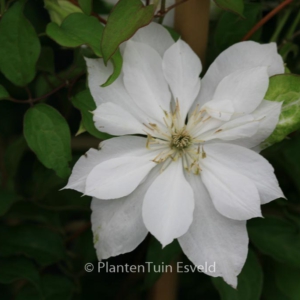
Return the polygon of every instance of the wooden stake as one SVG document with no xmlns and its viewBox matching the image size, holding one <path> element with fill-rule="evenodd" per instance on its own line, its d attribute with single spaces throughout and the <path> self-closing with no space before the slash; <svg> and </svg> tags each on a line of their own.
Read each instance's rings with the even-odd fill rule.
<svg viewBox="0 0 300 300">
<path fill-rule="evenodd" d="M 207 44 L 209 24 L 209 16 L 210 0 L 189 0 L 181 5 L 178 5 L 175 9 L 175 28 L 181 35 L 182 39 L 186 41 L 197 54 L 204 65 Z M 178 274 L 176 271 L 176 266 L 173 262 L 173 273 L 164 273 L 152 289 L 150 297 L 151 300 L 177 300 L 178 284 Z M 181 2 L 183 0 L 176 0 L 177 2 Z"/>
<path fill-rule="evenodd" d="M 175 10 L 175 29 L 180 33 L 183 40 L 187 42 L 200 58 L 203 64 L 205 60 L 209 25 L 209 16 L 210 0 L 189 0 L 182 4 L 177 6 Z M 175 1 L 180 2 L 180 0 Z"/>
<path fill-rule="evenodd" d="M 170 265 L 172 265 L 172 272 L 167 272 L 163 274 L 162 275 L 158 281 L 156 282 L 151 291 L 150 299 L 153 300 L 173 300 L 177 299 L 178 279 L 178 274 L 176 270 L 176 263 L 174 262 Z"/>
</svg>

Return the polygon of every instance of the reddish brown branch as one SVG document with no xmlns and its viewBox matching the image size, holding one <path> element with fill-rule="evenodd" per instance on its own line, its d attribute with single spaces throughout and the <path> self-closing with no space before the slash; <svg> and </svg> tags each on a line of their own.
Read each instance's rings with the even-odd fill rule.
<svg viewBox="0 0 300 300">
<path fill-rule="evenodd" d="M 10 97 L 9 100 L 16 103 L 24 104 L 28 104 L 37 102 L 46 98 L 57 92 L 63 88 L 69 83 L 65 82 L 53 90 L 46 94 L 42 96 L 32 99 L 23 100 L 17 99 Z"/>
<path fill-rule="evenodd" d="M 158 11 L 156 15 L 153 17 L 161 17 L 163 16 L 171 10 L 180 5 L 190 0 L 182 0 L 178 2 L 177 2 L 174 4 L 168 7 L 163 11 Z"/>
<path fill-rule="evenodd" d="M 278 13 L 285 7 L 294 1 L 292 0 L 286 0 L 280 4 L 270 12 L 255 25 L 243 38 L 242 41 L 246 41 L 247 40 L 258 30 L 267 22 L 274 16 Z"/>
<path fill-rule="evenodd" d="M 76 81 L 86 72 L 81 72 L 75 79 L 70 82 L 67 80 L 63 83 L 51 91 L 39 97 L 35 98 L 31 98 L 24 100 L 16 99 L 12 97 L 8 98 L 8 100 L 9 100 L 16 103 L 25 104 L 31 104 L 37 102 L 46 98 L 57 92 L 63 88 L 67 86 L 69 86 L 73 87 L 74 83 L 78 82 Z"/>
</svg>

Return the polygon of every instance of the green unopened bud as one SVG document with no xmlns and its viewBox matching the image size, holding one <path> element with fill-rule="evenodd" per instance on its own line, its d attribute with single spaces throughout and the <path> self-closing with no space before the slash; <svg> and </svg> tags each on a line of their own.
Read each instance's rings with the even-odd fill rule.
<svg viewBox="0 0 300 300">
<path fill-rule="evenodd" d="M 65 18 L 69 15 L 73 13 L 83 13 L 83 11 L 77 6 L 67 0 L 44 0 L 45 6 L 45 7 L 48 11 L 49 12 L 51 21 L 57 23 L 59 26 Z"/>
</svg>

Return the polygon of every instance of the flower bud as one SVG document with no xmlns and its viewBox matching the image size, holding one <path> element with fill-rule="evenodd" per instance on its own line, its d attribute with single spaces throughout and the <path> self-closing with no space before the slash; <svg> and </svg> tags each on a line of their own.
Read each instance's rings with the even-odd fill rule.
<svg viewBox="0 0 300 300">
<path fill-rule="evenodd" d="M 59 26 L 65 18 L 69 15 L 73 13 L 83 13 L 83 11 L 77 6 L 67 0 L 44 0 L 45 6 L 45 7 L 48 11 L 49 12 L 51 21 L 57 23 Z"/>
</svg>

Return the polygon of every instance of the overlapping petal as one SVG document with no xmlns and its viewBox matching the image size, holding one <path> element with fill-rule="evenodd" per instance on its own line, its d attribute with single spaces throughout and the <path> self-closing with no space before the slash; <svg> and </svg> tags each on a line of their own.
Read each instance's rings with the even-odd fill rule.
<svg viewBox="0 0 300 300">
<path fill-rule="evenodd" d="M 180 39 L 176 43 L 171 46 L 165 53 L 163 59 L 163 69 L 165 77 L 169 85 L 173 95 L 174 100 L 179 102 L 181 116 L 184 121 L 188 112 L 200 90 L 200 80 L 199 76 L 201 72 L 202 68 L 201 63 L 198 57 L 192 50 L 189 45 Z"/>
<path fill-rule="evenodd" d="M 193 221 L 188 231 L 182 236 L 178 240 L 184 252 L 191 261 L 197 266 L 210 266 L 203 272 L 214 277 L 222 276 L 227 283 L 236 288 L 237 284 L 237 276 L 240 272 L 246 260 L 248 249 L 248 237 L 245 221 L 238 221 L 229 219 L 223 216 L 216 210 L 208 193 L 200 178 L 189 174 L 187 180 L 194 190 L 195 200 L 195 208 Z"/>
<path fill-rule="evenodd" d="M 99 131 L 106 132 L 112 135 L 140 134 L 145 134 L 144 125 L 140 122 L 129 112 L 120 106 L 111 102 L 107 102 L 109 103 L 104 103 L 98 106 L 95 111 L 93 111 L 94 116 L 93 118 L 96 127 Z"/>
<path fill-rule="evenodd" d="M 269 77 L 278 74 L 284 73 L 284 64 L 281 56 L 277 52 L 277 47 L 275 43 L 271 43 L 263 45 L 252 41 L 248 41 L 235 44 L 230 47 L 220 54 L 212 64 L 206 73 L 202 81 L 202 87 L 196 102 L 201 106 L 205 104 L 206 102 L 211 100 L 218 85 L 223 78 L 236 71 L 246 69 L 265 66 L 268 67 L 268 73 Z"/>
<path fill-rule="evenodd" d="M 140 123 L 147 122 L 149 118 L 134 102 L 129 95 L 127 91 L 124 86 L 123 79 L 122 75 L 117 78 L 112 84 L 106 87 L 101 87 L 101 86 L 113 72 L 113 67 L 110 61 L 106 67 L 102 59 L 93 59 L 85 58 L 87 66 L 88 78 L 88 83 L 90 91 L 95 102 L 97 106 L 106 103 L 113 103 L 120 106 L 125 110 L 131 113 Z"/>
<path fill-rule="evenodd" d="M 205 149 L 207 156 L 212 158 L 228 168 L 237 172 L 250 179 L 255 185 L 259 193 L 262 205 L 278 198 L 284 197 L 274 173 L 274 169 L 267 160 L 252 150 L 237 145 L 227 144 L 215 144 L 209 144 L 205 146 Z"/>
<path fill-rule="evenodd" d="M 158 52 L 146 44 L 130 41 L 128 41 L 124 53 L 124 61 L 123 65 L 124 81 L 125 86 L 129 94 L 137 106 L 158 123 L 163 123 L 164 111 L 170 111 L 171 94 L 167 83 L 164 77 L 162 67 L 162 59 Z"/>
<path fill-rule="evenodd" d="M 207 105 L 209 109 L 207 112 L 213 111 L 213 117 L 222 120 L 226 121 L 230 119 L 232 115 L 239 116 L 253 112 L 263 100 L 269 85 L 269 79 L 267 69 L 267 67 L 257 67 L 255 68 L 238 70 L 224 77 L 217 86 L 211 101 L 204 105 L 204 109 Z"/>
<path fill-rule="evenodd" d="M 145 44 L 156 50 L 162 58 L 167 49 L 169 49 L 174 43 L 174 41 L 169 33 L 167 29 L 166 29 L 162 26 L 154 22 L 153 22 L 148 25 L 138 30 L 131 39 L 133 41 Z"/>
<path fill-rule="evenodd" d="M 194 201 L 194 194 L 191 187 L 185 178 L 181 159 L 171 163 L 169 167 L 160 174 L 155 180 L 146 193 L 142 210 L 144 222 L 147 228 L 161 243 L 163 247 L 182 235 L 187 231 L 193 219 Z"/>
<path fill-rule="evenodd" d="M 210 156 L 207 152 L 206 157 L 201 160 L 201 178 L 207 189 L 218 212 L 229 218 L 237 220 L 247 220 L 252 218 L 261 216 L 260 201 L 259 191 L 253 181 L 241 173 L 219 162 L 214 156 Z"/>
<path fill-rule="evenodd" d="M 275 129 L 278 123 L 281 111 L 282 103 L 278 102 L 264 100 L 260 105 L 252 114 L 255 120 L 259 121 L 259 125 L 257 131 L 253 136 L 245 138 L 235 140 L 234 143 L 248 148 L 254 148 L 260 144 L 270 136 Z"/>
<path fill-rule="evenodd" d="M 153 157 L 153 153 L 145 153 L 144 155 L 136 156 L 126 156 L 114 158 L 103 162 L 93 168 L 87 177 L 86 181 L 85 194 L 102 199 L 113 199 L 126 196 L 133 192 L 156 164 L 152 161 Z"/>
<path fill-rule="evenodd" d="M 245 116 L 234 119 L 230 121 L 226 122 L 220 126 L 211 130 L 198 135 L 197 138 L 203 141 L 208 141 L 212 140 L 219 139 L 226 141 L 229 141 L 238 139 L 251 137 L 257 133 L 259 126 L 259 120 L 255 119 L 253 115 L 245 115 Z"/>
<path fill-rule="evenodd" d="M 105 141 L 100 144 L 100 150 L 91 149 L 84 155 L 78 160 L 73 169 L 67 185 L 65 188 L 73 189 L 78 191 L 84 193 L 86 188 L 86 181 L 88 176 L 94 168 L 105 161 L 110 160 L 114 158 L 125 157 L 130 157 L 143 155 L 148 153 L 148 151 L 145 147 L 145 138 L 131 136 L 133 137 L 119 137 L 110 139 Z M 101 183 L 99 181 L 99 186 Z"/>
<path fill-rule="evenodd" d="M 135 191 L 128 196 L 109 201 L 93 198 L 91 206 L 92 212 L 91 220 L 92 222 L 92 228 L 94 235 L 94 244 L 97 254 L 99 260 L 129 252 L 135 249 L 145 238 L 148 232 L 143 222 L 142 213 L 142 209 L 143 199 L 147 190 L 159 173 L 160 168 L 157 167 L 152 170 L 143 183 L 140 184 Z"/>
</svg>

